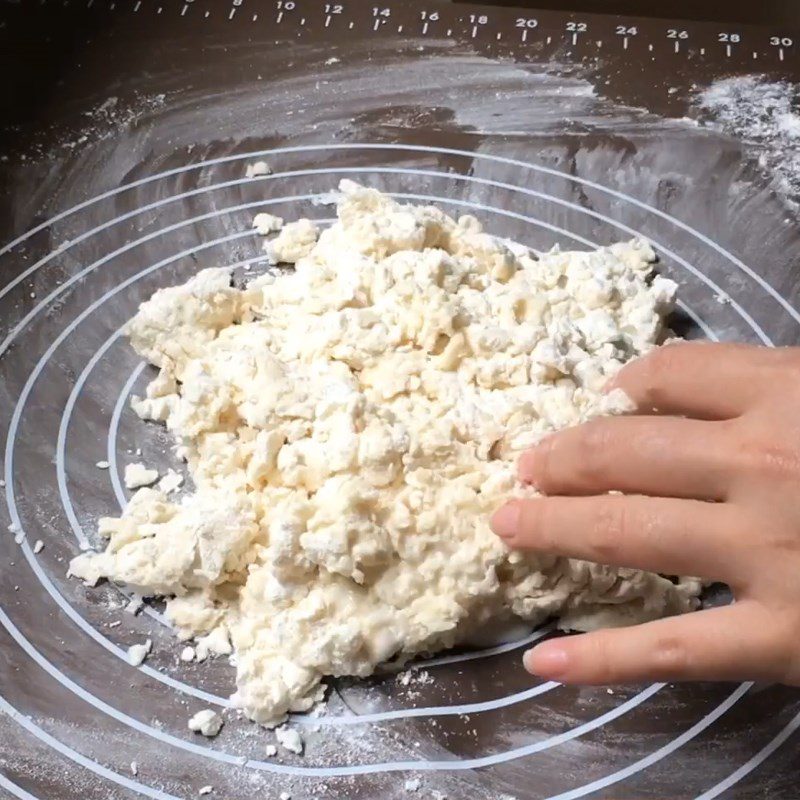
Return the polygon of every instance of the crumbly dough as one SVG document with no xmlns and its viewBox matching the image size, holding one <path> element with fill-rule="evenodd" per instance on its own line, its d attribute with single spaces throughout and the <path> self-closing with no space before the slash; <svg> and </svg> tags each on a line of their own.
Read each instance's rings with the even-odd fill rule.
<svg viewBox="0 0 800 800">
<path fill-rule="evenodd" d="M 144 464 L 138 463 L 127 464 L 124 473 L 124 482 L 127 489 L 137 489 L 146 486 L 152 485 L 159 477 L 159 470 L 147 468 Z"/>
<path fill-rule="evenodd" d="M 555 614 L 571 629 L 636 622 L 692 609 L 698 582 L 539 554 L 512 552 L 488 528 L 488 515 L 509 497 L 532 493 L 515 482 L 516 457 L 547 433 L 601 415 L 631 410 L 625 395 L 600 391 L 622 364 L 658 344 L 677 285 L 652 273 L 653 250 L 639 240 L 588 252 L 536 252 L 486 234 L 473 216 L 454 220 L 433 207 L 413 207 L 345 180 L 341 187 L 337 223 L 321 233 L 309 219 L 288 223 L 266 247 L 272 260 L 294 262 L 294 271 L 272 271 L 237 289 L 226 269 L 205 269 L 184 285 L 156 292 L 127 327 L 132 345 L 161 372 L 132 406 L 143 418 L 166 423 L 194 480 L 195 490 L 175 503 L 156 487 L 138 491 L 121 517 L 101 519 L 99 533 L 109 541 L 105 552 L 77 556 L 70 570 L 91 584 L 104 576 L 145 596 L 167 596 L 167 614 L 184 638 L 200 637 L 197 653 L 236 651 L 237 687 L 233 703 L 260 723 L 278 724 L 289 711 L 307 711 L 321 696 L 324 675 L 368 675 L 382 662 L 450 647 L 487 627 L 518 617 L 535 624 Z"/>
</svg>

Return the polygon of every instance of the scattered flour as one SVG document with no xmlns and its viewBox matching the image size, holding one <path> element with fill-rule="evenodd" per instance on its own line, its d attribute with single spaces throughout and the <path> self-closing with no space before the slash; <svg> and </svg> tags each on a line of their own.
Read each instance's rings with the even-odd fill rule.
<svg viewBox="0 0 800 800">
<path fill-rule="evenodd" d="M 723 131 L 759 148 L 759 165 L 774 178 L 776 190 L 796 209 L 800 203 L 800 85 L 784 81 L 772 81 L 761 75 L 745 75 L 716 81 L 697 95 L 697 105 L 707 112 Z"/>
<path fill-rule="evenodd" d="M 158 291 L 126 328 L 134 349 L 161 371 L 132 406 L 142 418 L 167 424 L 197 488 L 175 503 L 158 488 L 140 488 L 121 517 L 100 519 L 99 532 L 110 541 L 106 552 L 78 555 L 70 571 L 92 584 L 104 576 L 146 596 L 166 596 L 168 617 L 183 638 L 196 638 L 196 660 L 234 650 L 238 684 L 232 703 L 260 723 L 278 725 L 290 711 L 306 711 L 322 698 L 324 675 L 368 676 L 382 662 L 453 646 L 487 627 L 519 618 L 533 625 L 556 614 L 569 630 L 642 621 L 695 608 L 698 583 L 539 554 L 512 552 L 489 530 L 488 515 L 509 497 L 535 494 L 515 481 L 518 454 L 549 432 L 602 415 L 630 410 L 628 397 L 601 389 L 625 362 L 657 345 L 677 286 L 652 273 L 653 250 L 641 240 L 586 252 L 534 252 L 486 234 L 473 216 L 452 219 L 434 207 L 413 207 L 347 181 L 341 184 L 337 223 L 321 233 L 310 219 L 289 223 L 267 246 L 272 261 L 295 263 L 295 270 L 264 274 L 238 289 L 225 269 L 205 269 L 184 285 Z M 290 729 L 279 729 L 279 743 L 302 747 Z"/>
</svg>

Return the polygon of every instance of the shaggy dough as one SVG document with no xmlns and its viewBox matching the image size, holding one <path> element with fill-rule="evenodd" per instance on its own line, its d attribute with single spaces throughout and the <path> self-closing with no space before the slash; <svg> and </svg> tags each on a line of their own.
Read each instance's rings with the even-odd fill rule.
<svg viewBox="0 0 800 800">
<path fill-rule="evenodd" d="M 294 271 L 272 271 L 237 289 L 225 269 L 205 269 L 184 285 L 156 292 L 127 327 L 132 344 L 160 373 L 133 407 L 144 418 L 167 423 L 197 487 L 178 503 L 157 488 L 141 488 L 121 517 L 100 520 L 107 551 L 77 556 L 70 570 L 92 584 L 104 576 L 147 596 L 166 596 L 169 617 L 185 639 L 199 637 L 197 653 L 236 651 L 237 687 L 233 702 L 259 723 L 278 724 L 289 711 L 307 711 L 321 696 L 324 675 L 368 675 L 382 662 L 450 647 L 489 625 L 519 617 L 533 624 L 558 614 L 564 627 L 576 629 L 636 622 L 692 609 L 698 583 L 545 555 L 510 552 L 488 528 L 488 515 L 509 497 L 531 494 L 515 482 L 516 457 L 548 432 L 602 415 L 631 410 L 624 394 L 602 395 L 602 385 L 627 361 L 658 343 L 677 286 L 652 273 L 653 250 L 642 240 L 590 252 L 535 252 L 484 233 L 475 217 L 452 219 L 436 208 L 401 205 L 377 191 L 342 183 L 336 224 L 321 233 L 309 219 L 288 224 L 265 246 L 271 260 L 295 262 Z M 276 218 L 261 217 L 256 226 L 266 233 L 282 226 Z"/>
</svg>

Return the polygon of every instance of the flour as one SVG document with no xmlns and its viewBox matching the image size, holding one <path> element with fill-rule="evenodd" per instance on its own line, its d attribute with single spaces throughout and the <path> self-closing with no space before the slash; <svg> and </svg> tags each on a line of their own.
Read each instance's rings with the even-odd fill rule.
<svg viewBox="0 0 800 800">
<path fill-rule="evenodd" d="M 697 103 L 725 132 L 758 147 L 758 164 L 768 174 L 774 176 L 774 186 L 793 208 L 797 208 L 800 197 L 800 87 L 796 84 L 783 81 L 770 81 L 765 76 L 747 75 L 717 81 L 698 94 Z"/>
<path fill-rule="evenodd" d="M 626 396 L 601 390 L 625 362 L 657 344 L 677 286 L 652 273 L 653 250 L 641 240 L 582 253 L 533 251 L 488 235 L 474 217 L 451 218 L 435 208 L 405 205 L 344 180 L 336 224 L 321 233 L 309 219 L 288 223 L 266 246 L 271 260 L 294 262 L 294 271 L 273 271 L 234 288 L 228 269 L 206 269 L 182 286 L 158 291 L 126 328 L 132 346 L 161 371 L 132 406 L 142 418 L 166 423 L 197 488 L 175 503 L 157 487 L 138 490 L 121 517 L 100 519 L 99 533 L 110 541 L 107 551 L 74 558 L 70 571 L 90 583 L 104 576 L 145 596 L 166 596 L 168 617 L 183 639 L 195 637 L 196 659 L 234 651 L 238 682 L 232 704 L 263 724 L 276 725 L 291 711 L 307 711 L 322 698 L 325 675 L 368 676 L 381 663 L 454 646 L 488 627 L 521 619 L 532 625 L 558 614 L 565 629 L 637 622 L 692 609 L 699 586 L 650 574 L 540 554 L 510 552 L 488 527 L 489 514 L 509 498 L 534 494 L 516 482 L 516 458 L 548 432 L 631 407 Z"/>
</svg>

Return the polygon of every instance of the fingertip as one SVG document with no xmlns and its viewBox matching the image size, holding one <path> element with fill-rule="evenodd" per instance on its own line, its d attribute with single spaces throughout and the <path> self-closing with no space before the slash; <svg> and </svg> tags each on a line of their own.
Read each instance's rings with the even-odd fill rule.
<svg viewBox="0 0 800 800">
<path fill-rule="evenodd" d="M 523 657 L 523 663 L 527 671 L 536 676 L 548 679 L 556 680 L 562 677 L 570 667 L 570 659 L 568 648 L 558 640 L 543 643 L 525 653 Z"/>
<path fill-rule="evenodd" d="M 490 526 L 493 532 L 502 538 L 507 539 L 515 537 L 518 533 L 522 511 L 521 501 L 512 500 L 497 510 L 492 516 L 490 522 Z"/>
</svg>

